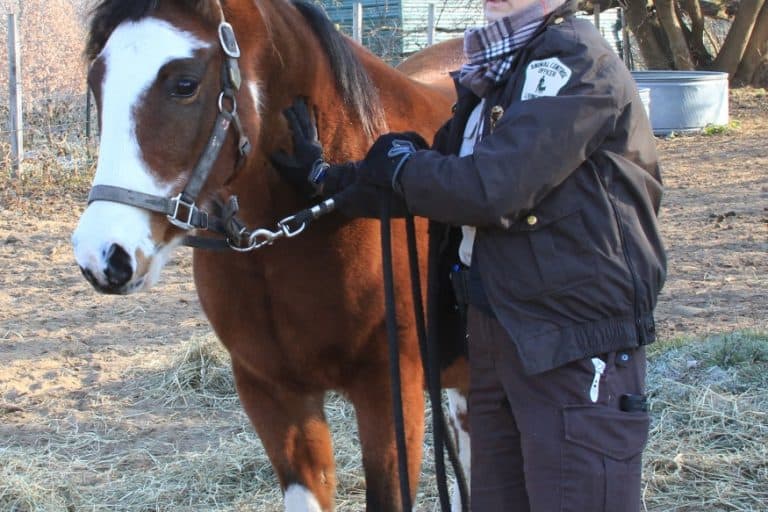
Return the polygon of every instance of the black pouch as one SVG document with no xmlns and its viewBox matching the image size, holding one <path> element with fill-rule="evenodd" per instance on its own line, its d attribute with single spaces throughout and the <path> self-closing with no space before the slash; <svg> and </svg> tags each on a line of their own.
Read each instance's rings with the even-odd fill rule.
<svg viewBox="0 0 768 512">
<path fill-rule="evenodd" d="M 629 394 L 624 394 L 620 396 L 620 410 L 626 412 L 648 412 L 647 395 Z"/>
<path fill-rule="evenodd" d="M 455 265 L 449 275 L 456 300 L 457 305 L 465 311 L 470 302 L 470 269 L 460 265 Z"/>
</svg>

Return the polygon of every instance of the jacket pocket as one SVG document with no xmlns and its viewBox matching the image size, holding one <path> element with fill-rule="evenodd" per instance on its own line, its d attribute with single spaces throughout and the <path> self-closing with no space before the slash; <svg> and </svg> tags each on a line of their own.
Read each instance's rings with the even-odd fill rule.
<svg viewBox="0 0 768 512">
<path fill-rule="evenodd" d="M 576 405 L 563 408 L 564 433 L 567 447 L 565 455 L 563 478 L 568 478 L 571 473 L 581 473 L 574 478 L 585 478 L 584 470 L 591 466 L 584 487 L 589 488 L 594 495 L 591 509 L 595 511 L 618 512 L 636 512 L 640 510 L 640 501 L 642 453 L 648 439 L 649 417 L 647 413 L 629 413 L 598 405 Z M 585 467 L 567 468 L 569 460 L 587 461 Z"/>
<path fill-rule="evenodd" d="M 519 253 L 510 259 L 517 269 L 512 289 L 512 293 L 520 299 L 527 300 L 579 285 L 594 279 L 597 274 L 597 258 L 589 244 L 590 238 L 579 210 L 565 216 L 554 219 L 539 218 L 535 213 L 524 217 L 521 222 L 525 227 L 520 228 L 516 235 L 527 240 L 519 240 L 513 252 Z"/>
</svg>

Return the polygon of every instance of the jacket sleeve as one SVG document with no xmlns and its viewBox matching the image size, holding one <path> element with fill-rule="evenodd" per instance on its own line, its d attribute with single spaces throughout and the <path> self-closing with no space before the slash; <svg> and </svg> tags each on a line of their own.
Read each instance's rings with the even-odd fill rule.
<svg viewBox="0 0 768 512">
<path fill-rule="evenodd" d="M 473 154 L 465 157 L 445 156 L 433 151 L 419 151 L 412 156 L 404 169 L 400 180 L 408 207 L 412 213 L 449 224 L 483 226 L 499 225 L 503 227 L 534 207 L 583 163 L 614 129 L 624 103 L 625 91 L 617 91 L 614 87 L 623 87 L 621 80 L 613 86 L 614 62 L 609 61 L 602 67 L 577 56 L 561 56 L 559 61 L 573 71 L 571 76 L 556 96 L 537 97 L 523 101 L 516 97 L 492 131 L 476 145 Z"/>
<path fill-rule="evenodd" d="M 431 149 L 439 152 L 443 154 L 449 153 L 449 146 L 448 142 L 451 131 L 451 127 L 453 122 L 453 118 L 450 118 L 447 122 L 442 125 L 437 131 L 434 136 Z"/>
</svg>

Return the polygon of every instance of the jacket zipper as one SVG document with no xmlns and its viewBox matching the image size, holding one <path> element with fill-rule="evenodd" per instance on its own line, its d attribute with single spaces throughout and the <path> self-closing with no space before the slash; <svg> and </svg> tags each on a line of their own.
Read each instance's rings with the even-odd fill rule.
<svg viewBox="0 0 768 512">
<path fill-rule="evenodd" d="M 641 322 L 639 307 L 639 294 L 638 279 L 632 262 L 627 253 L 626 238 L 625 231 L 623 225 L 620 221 L 620 215 L 616 206 L 614 200 L 600 174 L 597 170 L 594 163 L 590 159 L 590 165 L 606 195 L 613 211 L 613 219 L 618 229 L 619 234 L 622 247 L 622 253 L 629 272 L 632 278 L 633 292 L 633 300 L 634 320 L 636 328 L 638 332 L 639 342 L 641 346 L 647 344 L 645 329 Z"/>
</svg>

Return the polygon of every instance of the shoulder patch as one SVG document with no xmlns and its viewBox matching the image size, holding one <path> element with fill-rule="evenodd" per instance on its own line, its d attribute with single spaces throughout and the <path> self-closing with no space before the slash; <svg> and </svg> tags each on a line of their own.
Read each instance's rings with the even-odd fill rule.
<svg viewBox="0 0 768 512">
<path fill-rule="evenodd" d="M 525 73 L 525 80 L 522 91 L 521 98 L 523 101 L 539 97 L 550 96 L 557 96 L 559 92 L 569 80 L 572 74 L 572 70 L 563 64 L 559 58 L 553 57 L 548 59 L 533 61 L 529 63 Z"/>
</svg>

